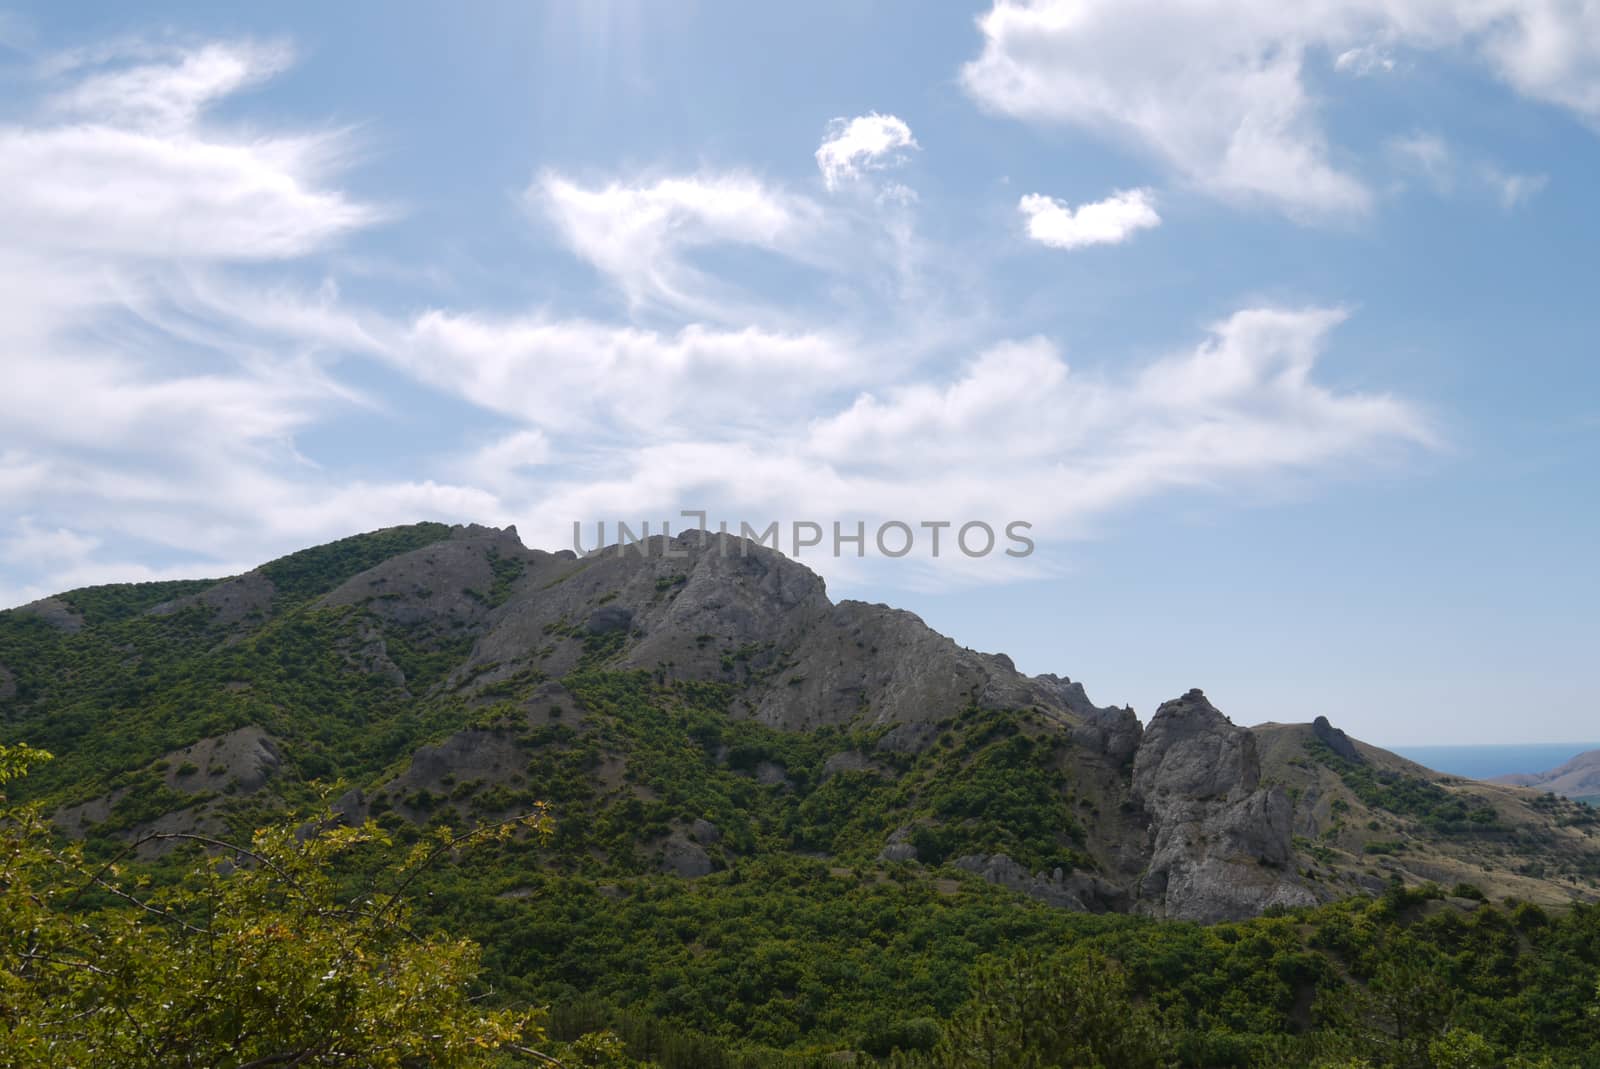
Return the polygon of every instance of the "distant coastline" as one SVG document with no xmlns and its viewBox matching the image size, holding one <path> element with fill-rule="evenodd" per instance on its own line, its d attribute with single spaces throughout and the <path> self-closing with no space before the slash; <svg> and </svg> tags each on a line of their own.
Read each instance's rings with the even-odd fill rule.
<svg viewBox="0 0 1600 1069">
<path fill-rule="evenodd" d="M 1394 753 L 1440 772 L 1476 779 L 1485 779 L 1519 773 L 1536 774 L 1554 769 L 1582 753 L 1600 748 L 1600 742 L 1576 743 L 1396 746 L 1388 748 Z"/>
</svg>

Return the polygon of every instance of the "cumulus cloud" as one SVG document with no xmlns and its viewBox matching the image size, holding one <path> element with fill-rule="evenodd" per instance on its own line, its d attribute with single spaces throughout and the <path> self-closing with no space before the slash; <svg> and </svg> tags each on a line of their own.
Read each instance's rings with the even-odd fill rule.
<svg viewBox="0 0 1600 1069">
<path fill-rule="evenodd" d="M 845 182 L 860 177 L 863 171 L 883 169 L 903 163 L 906 158 L 905 150 L 919 148 L 908 125 L 897 116 L 874 113 L 849 119 L 836 118 L 831 121 L 815 156 L 826 187 L 832 192 Z"/>
<path fill-rule="evenodd" d="M 978 356 L 955 381 L 908 384 L 883 396 L 863 395 L 848 409 L 811 426 L 806 452 L 843 470 L 874 470 L 883 482 L 872 493 L 904 509 L 931 498 L 927 472 L 935 470 L 944 493 L 933 497 L 948 509 L 993 516 L 1026 501 L 1031 519 L 1060 531 L 1083 530 L 1111 510 L 1174 487 L 1216 486 L 1251 478 L 1304 470 L 1394 444 L 1431 445 L 1437 441 L 1426 416 L 1412 405 L 1385 395 L 1335 392 L 1312 378 L 1332 328 L 1345 318 L 1340 310 L 1256 308 L 1239 312 L 1212 327 L 1201 344 L 1154 362 L 1121 380 L 1078 376 L 1046 338 L 1004 343 Z"/>
<path fill-rule="evenodd" d="M 1157 227 L 1162 220 L 1155 209 L 1153 194 L 1147 188 L 1115 192 L 1105 200 L 1080 205 L 1075 209 L 1063 202 L 1041 194 L 1028 194 L 1019 199 L 1018 209 L 1025 218 L 1028 235 L 1034 240 L 1051 248 L 1072 249 L 1093 245 L 1123 243 L 1139 230 Z"/>
<path fill-rule="evenodd" d="M 1268 0 L 1174 6 L 1153 0 L 998 0 L 979 20 L 983 51 L 961 69 L 962 84 L 982 107 L 1031 122 L 1066 124 L 1101 131 L 1143 147 L 1191 183 L 1224 198 L 1261 201 L 1296 216 L 1315 218 L 1363 212 L 1373 199 L 1365 182 L 1337 160 L 1305 84 L 1305 66 L 1331 54 L 1335 66 L 1353 72 L 1384 70 L 1382 56 L 1397 46 L 1420 52 L 1462 49 L 1522 95 L 1569 109 L 1587 122 L 1600 124 L 1600 6 L 1539 0 L 1489 0 L 1471 5 L 1442 0 L 1336 0 L 1332 3 L 1287 5 Z"/>
</svg>

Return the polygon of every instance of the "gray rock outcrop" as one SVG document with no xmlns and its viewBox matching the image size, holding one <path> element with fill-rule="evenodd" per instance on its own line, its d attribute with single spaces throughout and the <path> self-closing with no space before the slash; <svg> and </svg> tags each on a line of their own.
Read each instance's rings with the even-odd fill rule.
<svg viewBox="0 0 1600 1069">
<path fill-rule="evenodd" d="M 891 862 L 919 862 L 919 852 L 911 840 L 915 829 L 911 826 L 902 826 L 892 832 L 878 856 L 880 860 Z"/>
<path fill-rule="evenodd" d="M 713 864 L 705 849 L 699 844 L 679 834 L 674 834 L 667 839 L 662 848 L 661 871 L 684 878 L 696 878 L 710 874 L 713 870 Z"/>
<path fill-rule="evenodd" d="M 47 597 L 24 605 L 14 610 L 18 613 L 36 616 L 54 628 L 69 633 L 76 633 L 82 630 L 84 623 L 83 617 L 64 600 L 60 597 Z"/>
<path fill-rule="evenodd" d="M 192 607 L 200 607 L 209 613 L 209 622 L 213 627 L 231 628 L 253 619 L 264 619 L 276 595 L 276 589 L 271 580 L 258 570 L 220 582 L 197 593 L 157 604 L 146 611 L 146 615 L 160 617 L 169 616 Z"/>
<path fill-rule="evenodd" d="M 259 727 L 247 726 L 197 743 L 167 755 L 166 781 L 170 788 L 191 793 L 226 786 L 241 794 L 251 794 L 261 789 L 281 768 L 281 750 L 278 742 Z"/>
<path fill-rule="evenodd" d="M 1046 904 L 1082 912 L 1102 912 L 1112 909 L 1125 908 L 1127 896 L 1113 885 L 1091 874 L 1077 871 L 1069 873 L 1058 867 L 1050 872 L 1031 873 L 1023 866 L 1004 853 L 990 855 L 967 855 L 954 860 L 955 866 L 978 875 L 987 881 L 1027 895 Z"/>
<path fill-rule="evenodd" d="M 822 579 L 803 565 L 753 541 L 700 531 L 572 556 L 499 545 L 499 555 L 520 554 L 530 571 L 504 606 L 492 608 L 438 600 L 451 588 L 484 582 L 468 549 L 478 537 L 456 539 L 404 555 L 362 574 L 326 600 L 332 604 L 366 602 L 381 614 L 461 612 L 463 627 L 482 632 L 468 660 L 451 679 L 481 689 L 530 669 L 558 679 L 586 658 L 603 657 L 607 668 L 648 670 L 678 678 L 733 683 L 742 689 L 734 713 L 786 731 L 848 724 L 890 727 L 879 746 L 894 752 L 915 752 L 938 736 L 934 726 L 974 704 L 1003 708 L 1040 708 L 1069 726 L 1093 718 L 1092 744 L 1125 759 L 1138 737 L 1137 719 L 1126 710 L 1098 710 L 1071 681 L 1027 677 L 1007 657 L 964 649 L 907 611 L 856 601 L 830 602 Z M 407 608 L 406 590 L 421 583 L 431 588 L 432 600 Z"/>
<path fill-rule="evenodd" d="M 193 796 L 192 803 L 120 833 L 122 838 L 136 840 L 151 833 L 221 833 L 225 827 L 219 811 L 220 798 L 252 795 L 264 788 L 280 770 L 282 759 L 279 743 L 260 727 L 246 726 L 170 752 L 148 767 L 159 771 L 166 787 L 180 794 Z M 50 818 L 58 828 L 70 834 L 81 834 L 108 819 L 130 790 L 124 787 L 82 803 L 58 809 Z M 141 857 L 157 856 L 173 848 L 173 842 L 156 841 L 145 843 L 138 852 Z"/>
<path fill-rule="evenodd" d="M 1360 763 L 1363 759 L 1359 751 L 1344 731 L 1333 726 L 1326 716 L 1319 716 L 1312 722 L 1312 732 L 1315 737 L 1326 745 L 1334 754 L 1343 759 L 1355 763 Z"/>
<path fill-rule="evenodd" d="M 1281 787 L 1262 788 L 1255 740 L 1249 731 L 1232 725 L 1197 689 L 1162 705 L 1152 720 L 1134 759 L 1132 797 L 1150 815 L 1148 864 L 1136 888 L 1136 909 L 1156 915 L 1209 922 L 1250 917 L 1270 906 L 1313 904 L 1315 897 L 1293 872 L 1292 803 Z"/>
</svg>

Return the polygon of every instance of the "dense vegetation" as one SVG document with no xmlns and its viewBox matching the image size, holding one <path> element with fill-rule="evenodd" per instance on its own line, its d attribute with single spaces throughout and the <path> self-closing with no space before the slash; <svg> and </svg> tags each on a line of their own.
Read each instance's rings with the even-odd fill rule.
<svg viewBox="0 0 1600 1069">
<path fill-rule="evenodd" d="M 411 910 L 401 892 L 433 858 L 497 833 L 489 830 L 418 844 L 392 870 L 354 895 L 343 893 L 334 874 L 345 854 L 383 841 L 374 829 L 325 825 L 309 835 L 289 826 L 261 830 L 244 846 L 183 834 L 155 836 L 191 856 L 182 879 L 157 885 L 124 865 L 89 863 L 76 845 L 58 845 L 34 807 L 7 807 L 0 796 L 0 1067 L 26 1069 L 72 1066 L 142 1069 L 290 1066 L 465 1066 L 485 1064 L 486 1053 L 544 1039 L 533 1013 L 476 1005 L 477 949 L 459 938 L 413 935 Z M 0 786 L 49 755 L 19 746 L 0 746 Z M 537 833 L 544 818 L 537 813 L 497 832 L 520 828 Z"/>
<path fill-rule="evenodd" d="M 61 630 L 35 614 L 0 612 L 0 662 L 15 676 L 16 696 L 0 714 L 0 741 L 27 741 L 58 756 L 19 787 L 26 796 L 68 801 L 85 788 L 137 787 L 127 806 L 144 812 L 160 805 L 137 771 L 178 747 L 246 725 L 258 725 L 291 745 L 300 781 L 369 775 L 465 718 L 459 704 L 445 699 L 419 700 L 416 695 L 438 680 L 463 651 L 463 640 L 424 628 L 396 629 L 385 637 L 388 655 L 405 670 L 408 684 L 350 670 L 364 642 L 358 613 L 307 603 L 384 558 L 448 537 L 448 526 L 422 524 L 350 538 L 285 557 L 259 570 L 273 582 L 273 602 L 246 619 L 247 628 L 227 640 L 212 631 L 208 609 L 179 600 L 215 584 L 182 582 L 87 588 L 60 597 L 85 620 L 81 631 Z M 144 609 L 176 602 L 176 611 L 148 615 Z"/>
<path fill-rule="evenodd" d="M 1474 808 L 1431 781 L 1389 770 L 1375 769 L 1363 762 L 1354 762 L 1338 755 L 1319 739 L 1306 742 L 1306 750 L 1319 761 L 1339 774 L 1343 782 L 1367 805 L 1410 818 L 1432 833 L 1442 835 L 1486 834 L 1506 830 L 1498 825 L 1494 811 L 1486 807 Z"/>
<path fill-rule="evenodd" d="M 62 597 L 85 626 L 66 630 L 32 614 L 0 613 L 0 661 L 15 678 L 16 696 L 0 705 L 0 780 L 21 768 L 27 742 L 60 752 L 5 786 L 14 799 L 0 814 L 0 1065 L 549 1064 L 680 1069 L 812 1069 L 849 1050 L 868 1063 L 937 1069 L 983 1066 L 1600 1067 L 1600 909 L 1489 901 L 1471 886 L 1408 888 L 1246 922 L 1211 926 L 1057 910 L 985 882 L 954 862 L 1003 851 L 1031 872 L 1088 866 L 1083 825 L 1096 800 L 1074 777 L 1069 741 L 1032 714 L 971 707 L 909 748 L 890 744 L 882 727 L 779 732 L 733 715 L 739 686 L 615 668 L 622 635 L 565 623 L 547 638 L 582 645 L 577 670 L 557 681 L 526 669 L 466 697 L 446 684 L 469 640 L 451 629 L 390 621 L 379 636 L 361 607 L 326 607 L 317 598 L 375 562 L 448 536 L 448 528 L 425 524 L 332 544 L 266 566 L 271 595 L 226 633 L 193 597 L 212 583 L 95 588 Z M 1332 769 L 1360 801 L 1445 838 L 1514 840 L 1487 815 L 1430 782 L 1347 762 L 1314 743 L 1309 756 Z M 170 755 L 193 742 L 251 726 L 281 742 L 284 762 L 263 791 Z M 479 750 L 506 755 L 502 772 L 407 777 L 416 749 L 466 730 Z M 40 813 L 102 795 L 107 812 L 78 844 L 59 840 Z M 523 573 L 520 561 L 494 559 L 474 602 L 501 606 Z M 154 830 L 173 811 L 211 814 L 215 842 Z M 356 785 L 372 821 L 328 822 L 325 801 Z M 698 850 L 708 872 L 692 881 L 663 873 L 672 850 Z M 1592 812 L 1552 798 L 1531 803 L 1561 824 L 1593 822 Z M 449 828 L 517 826 L 531 812 L 543 834 L 456 836 Z M 763 651 L 730 648 L 724 664 L 732 681 L 753 673 Z M 364 669 L 376 639 L 404 679 Z M 889 839 L 914 846 L 917 863 L 882 860 Z"/>
</svg>

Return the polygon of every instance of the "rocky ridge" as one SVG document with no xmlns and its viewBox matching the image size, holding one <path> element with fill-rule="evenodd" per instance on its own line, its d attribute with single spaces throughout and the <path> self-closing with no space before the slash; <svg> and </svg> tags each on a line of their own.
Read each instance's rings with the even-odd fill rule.
<svg viewBox="0 0 1600 1069">
<path fill-rule="evenodd" d="M 1384 809 L 1367 778 L 1385 775 L 1410 791 L 1455 800 L 1558 858 L 1590 857 L 1589 830 L 1532 808 L 1533 793 L 1503 786 L 1494 798 L 1350 739 L 1322 717 L 1313 725 L 1236 726 L 1197 689 L 1162 705 L 1144 726 L 1131 709 L 1095 706 L 1080 683 L 1057 675 L 1027 676 L 1005 656 L 970 650 L 931 630 L 914 614 L 879 604 L 829 600 L 822 578 L 771 548 L 700 530 L 580 555 L 526 549 L 514 530 L 467 526 L 366 567 L 313 596 L 308 609 L 345 621 L 333 648 L 352 684 L 392 687 L 404 702 L 457 701 L 469 709 L 514 709 L 519 731 L 585 733 L 588 713 L 563 682 L 575 673 L 644 671 L 656 680 L 714 683 L 733 695 L 726 715 L 787 733 L 847 730 L 872 734 L 869 752 L 842 751 L 825 762 L 819 782 L 856 776 L 893 783 L 908 764 L 948 743 L 950 725 L 972 708 L 1008 711 L 1021 735 L 1039 738 L 1074 799 L 1080 864 L 1033 871 L 1000 849 L 950 858 L 955 867 L 1063 908 L 1128 911 L 1206 921 L 1236 918 L 1379 886 L 1386 880 L 1499 879 L 1522 896 L 1553 901 L 1589 893 L 1580 880 L 1516 873 L 1514 861 L 1477 848 L 1489 838 L 1429 839 L 1411 817 Z M 371 815 L 375 798 L 409 821 L 430 819 L 423 802 L 516 782 L 529 761 L 501 721 L 448 730 L 343 796 L 339 805 L 352 819 Z M 285 598 L 266 567 L 146 610 L 151 619 L 203 618 L 210 649 L 235 647 L 269 627 Z M 193 742 L 155 762 L 172 792 L 187 790 L 171 769 L 189 764 L 225 768 L 236 792 L 257 792 L 294 768 L 294 748 L 253 727 Z M 668 872 L 688 878 L 707 874 L 738 850 L 708 821 L 690 816 L 640 846 Z M 602 788 L 651 800 L 648 789 L 627 783 L 627 753 L 607 754 L 587 773 Z M 921 864 L 913 825 L 893 829 L 872 848 L 878 864 Z M 114 791 L 61 810 L 57 819 L 76 831 L 103 818 L 118 802 Z M 23 608 L 60 628 L 83 626 L 69 599 L 51 598 Z M 747 770 L 755 783 L 779 791 L 801 790 L 780 763 L 761 759 Z M 0 673 L 0 704 L 18 702 L 16 681 Z M 441 659 L 449 665 L 438 677 L 418 672 Z M 1409 854 L 1390 846 L 1415 840 Z"/>
</svg>

